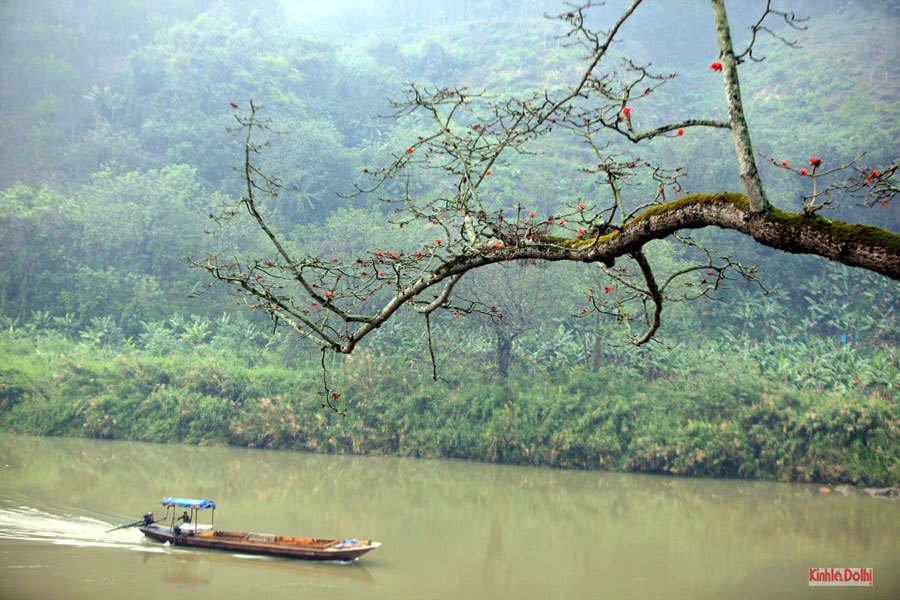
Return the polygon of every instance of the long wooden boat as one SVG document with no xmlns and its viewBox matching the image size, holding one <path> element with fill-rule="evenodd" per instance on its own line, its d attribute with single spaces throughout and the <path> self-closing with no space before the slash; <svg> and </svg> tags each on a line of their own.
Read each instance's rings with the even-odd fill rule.
<svg viewBox="0 0 900 600">
<path fill-rule="evenodd" d="M 167 515 L 160 521 L 166 521 L 171 507 L 179 506 L 191 509 L 189 522 L 178 524 L 173 510 L 170 525 L 161 525 L 152 520 L 152 512 L 139 529 L 147 537 L 174 545 L 227 551 L 237 553 L 259 554 L 307 560 L 348 562 L 354 560 L 382 544 L 371 540 L 310 538 L 215 530 L 211 525 L 197 525 L 195 515 L 205 508 L 215 509 L 215 503 L 209 500 L 166 498 L 162 502 L 167 508 Z"/>
</svg>

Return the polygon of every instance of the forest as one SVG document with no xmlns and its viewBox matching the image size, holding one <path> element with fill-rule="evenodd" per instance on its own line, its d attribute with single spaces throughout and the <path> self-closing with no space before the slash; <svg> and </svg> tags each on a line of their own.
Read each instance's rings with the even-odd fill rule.
<svg viewBox="0 0 900 600">
<path fill-rule="evenodd" d="M 385 167 L 418 159 L 429 124 L 420 113 L 394 114 L 405 90 L 469 90 L 498 101 L 540 93 L 561 93 L 579 77 L 584 49 L 566 42 L 565 4 L 541 0 L 330 2 L 219 0 L 9 1 L 0 6 L 0 96 L 3 100 L 0 179 L 0 430 L 32 434 L 477 460 L 569 468 L 885 486 L 900 484 L 900 366 L 896 279 L 822 258 L 779 252 L 729 230 L 707 228 L 692 232 L 688 245 L 671 238 L 653 240 L 642 249 L 672 290 L 653 339 L 635 346 L 645 327 L 623 274 L 588 263 L 526 261 L 482 267 L 459 280 L 458 300 L 424 320 L 417 310 L 400 309 L 347 354 L 327 353 L 280 322 L 275 312 L 209 276 L 204 255 L 242 266 L 250 255 L 275 260 L 266 235 L 244 213 L 228 219 L 246 185 L 244 123 L 255 108 L 273 129 L 257 165 L 279 188 L 259 203 L 281 240 L 298 255 L 348 261 L 377 252 L 414 256 L 417 248 L 461 234 L 406 224 L 386 195 L 444 195 L 447 184 L 436 174 L 391 177 L 376 193 L 359 194 Z M 801 212 L 818 186 L 896 170 L 900 132 L 900 1 L 804 0 L 784 4 L 807 21 L 777 22 L 754 43 L 762 62 L 746 61 L 740 69 L 744 109 L 771 202 L 780 211 Z M 698 114 L 726 118 L 715 25 L 707 1 L 677 0 L 634 13 L 611 48 L 615 65 L 625 58 L 673 76 L 624 114 L 643 130 Z M 492 163 L 482 196 L 488 210 L 561 217 L 602 203 L 594 146 L 561 132 Z M 689 127 L 638 146 L 614 137 L 603 151 L 666 166 L 637 174 L 623 186 L 638 204 L 649 189 L 661 203 L 680 193 L 739 192 L 743 188 L 729 131 Z M 898 200 L 837 194 L 817 215 L 900 232 Z M 766 3 L 748 2 L 728 5 L 735 45 L 744 46 Z M 716 248 L 709 270 L 694 268 L 706 248 Z M 389 290 L 379 286 L 361 302 L 380 302 Z M 817 160 L 835 175 L 816 178 Z M 597 19 L 622 11 L 614 1 Z"/>
</svg>

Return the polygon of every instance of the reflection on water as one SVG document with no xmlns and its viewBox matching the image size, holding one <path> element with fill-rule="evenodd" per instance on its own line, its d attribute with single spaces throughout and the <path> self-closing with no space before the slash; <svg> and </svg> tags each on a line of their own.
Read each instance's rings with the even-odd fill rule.
<svg viewBox="0 0 900 600">
<path fill-rule="evenodd" d="M 875 589 L 865 589 L 866 598 L 897 597 L 900 591 L 896 557 L 900 551 L 900 502 L 864 497 L 824 496 L 812 486 L 752 482 L 704 480 L 506 467 L 474 463 L 318 455 L 236 449 L 0 436 L 0 479 L 0 597 L 78 597 L 88 598 L 109 592 L 118 597 L 149 597 L 190 589 L 191 597 L 231 597 L 241 594 L 265 594 L 267 598 L 296 597 L 342 598 L 357 594 L 372 598 L 559 598 L 573 596 L 623 598 L 668 597 L 821 597 L 821 590 L 807 587 L 807 568 L 819 566 L 863 566 L 875 568 Z M 217 528 L 304 536 L 374 538 L 385 545 L 350 565 L 322 564 L 165 547 L 128 528 L 104 535 L 111 526 L 136 520 L 166 495 L 215 498 Z M 841 597 L 854 597 L 864 590 L 845 589 Z"/>
</svg>

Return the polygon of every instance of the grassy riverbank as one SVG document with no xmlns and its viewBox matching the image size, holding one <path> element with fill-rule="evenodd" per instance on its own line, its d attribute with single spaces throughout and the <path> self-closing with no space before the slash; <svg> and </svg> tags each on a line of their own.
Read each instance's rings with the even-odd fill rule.
<svg viewBox="0 0 900 600">
<path fill-rule="evenodd" d="M 900 484 L 900 411 L 896 403 L 874 394 L 793 389 L 742 368 L 699 366 L 693 371 L 649 380 L 631 366 L 606 366 L 596 373 L 578 367 L 557 373 L 513 373 L 507 381 L 472 375 L 475 364 L 449 363 L 442 374 L 447 382 L 433 382 L 419 361 L 360 353 L 330 373 L 348 408 L 346 418 L 321 407 L 320 372 L 313 363 L 293 369 L 265 360 L 252 367 L 225 352 L 181 352 L 163 358 L 141 350 L 115 351 L 75 343 L 60 336 L 20 337 L 0 335 L 0 430 L 32 434 L 293 449 L 326 452 L 457 458 L 520 464 L 717 477 L 737 477 L 887 486 Z"/>
</svg>

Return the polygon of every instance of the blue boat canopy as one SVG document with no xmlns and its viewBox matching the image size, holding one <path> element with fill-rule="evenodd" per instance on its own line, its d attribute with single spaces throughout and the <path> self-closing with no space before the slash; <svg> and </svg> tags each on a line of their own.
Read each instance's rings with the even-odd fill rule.
<svg viewBox="0 0 900 600">
<path fill-rule="evenodd" d="M 181 498 L 165 497 L 162 501 L 163 506 L 169 507 L 172 506 L 200 509 L 200 510 L 209 508 L 216 509 L 215 501 L 202 499 L 187 499 Z"/>
</svg>

